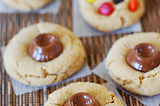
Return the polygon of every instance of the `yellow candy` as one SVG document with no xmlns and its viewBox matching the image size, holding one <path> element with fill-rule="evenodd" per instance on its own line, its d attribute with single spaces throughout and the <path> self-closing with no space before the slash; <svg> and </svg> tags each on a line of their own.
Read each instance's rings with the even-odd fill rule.
<svg viewBox="0 0 160 106">
<path fill-rule="evenodd" d="M 95 2 L 97 0 L 86 0 L 87 2 L 91 3 L 91 4 Z"/>
</svg>

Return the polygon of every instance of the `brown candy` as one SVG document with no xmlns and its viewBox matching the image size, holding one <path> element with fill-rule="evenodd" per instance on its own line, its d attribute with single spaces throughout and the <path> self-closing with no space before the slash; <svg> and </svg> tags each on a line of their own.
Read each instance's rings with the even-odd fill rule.
<svg viewBox="0 0 160 106">
<path fill-rule="evenodd" d="M 142 44 L 138 44 L 133 50 L 129 51 L 129 53 L 127 55 L 126 60 L 129 65 L 137 70 L 144 72 L 148 72 L 148 71 L 153 69 L 159 65 L 160 63 L 160 55 L 157 49 L 155 48 L 151 45 L 147 43 L 140 43 Z"/>
<path fill-rule="evenodd" d="M 51 60 L 55 58 L 61 54 L 63 49 L 61 42 L 53 35 L 48 33 L 43 33 L 45 34 L 41 34 L 36 37 L 29 45 L 28 48 L 28 52 L 29 54 L 34 60 L 42 62 L 46 62 Z"/>
<path fill-rule="evenodd" d="M 72 96 L 71 97 L 71 98 L 66 101 L 64 105 L 65 106 L 100 106 L 96 100 L 89 94 L 84 92 L 79 92 L 81 93 L 77 93 Z"/>
</svg>

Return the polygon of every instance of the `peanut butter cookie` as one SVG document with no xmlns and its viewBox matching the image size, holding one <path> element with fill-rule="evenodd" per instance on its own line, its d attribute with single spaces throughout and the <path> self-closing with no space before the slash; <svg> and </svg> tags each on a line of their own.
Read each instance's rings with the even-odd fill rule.
<svg viewBox="0 0 160 106">
<path fill-rule="evenodd" d="M 126 36 L 117 40 L 113 45 L 108 54 L 106 60 L 106 65 L 109 71 L 109 73 L 113 80 L 118 84 L 127 90 L 135 94 L 150 96 L 155 95 L 160 93 L 160 67 L 159 62 L 160 62 L 158 58 L 160 57 L 159 55 L 160 49 L 160 33 L 149 32 L 147 33 L 138 33 Z"/>
<path fill-rule="evenodd" d="M 67 78 L 76 72 L 82 67 L 85 57 L 86 57 L 84 48 L 80 39 L 75 36 L 71 31 L 65 28 L 64 27 L 53 23 L 43 22 L 44 23 L 40 23 L 30 26 L 29 26 L 23 29 L 12 38 L 8 44 L 5 51 L 4 56 L 4 62 L 6 71 L 10 77 L 24 84 L 36 86 L 48 85 L 49 84 L 56 83 L 63 80 Z M 33 45 L 35 40 L 38 44 L 34 46 Z M 43 41 L 46 41 L 46 39 L 49 43 L 44 44 Z M 51 47 L 52 43 L 49 42 L 55 39 L 52 46 Z M 31 46 L 33 50 L 29 53 L 30 49 L 30 45 Z M 60 48 L 56 45 L 59 45 L 63 48 Z M 49 46 L 49 48 L 50 52 L 47 51 Z M 56 44 L 57 40 L 60 40 Z M 47 39 L 47 38 L 52 38 L 48 40 Z M 48 37 L 46 38 L 43 37 Z"/>
<path fill-rule="evenodd" d="M 25 12 L 26 10 L 26 12 L 29 11 L 40 8 L 46 5 L 52 1 L 53 0 L 3 0 L 3 2 L 9 6 L 18 10 L 23 11 Z"/>
<path fill-rule="evenodd" d="M 98 84 L 86 82 L 80 82 L 76 83 L 73 83 L 67 86 L 57 90 L 50 94 L 48 100 L 45 105 L 45 106 L 73 106 L 74 103 L 74 106 L 91 106 L 88 104 L 94 104 L 94 106 L 123 106 L 122 102 L 111 92 L 107 90 L 104 86 Z M 80 105 L 76 104 L 78 103 L 82 105 Z M 71 105 L 70 104 L 71 102 L 73 104 Z M 69 103 L 68 102 L 69 100 Z"/>
</svg>

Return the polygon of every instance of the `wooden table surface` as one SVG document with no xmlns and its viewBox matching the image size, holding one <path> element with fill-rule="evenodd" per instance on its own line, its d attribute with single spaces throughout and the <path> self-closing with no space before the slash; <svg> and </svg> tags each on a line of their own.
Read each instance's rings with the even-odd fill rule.
<svg viewBox="0 0 160 106">
<path fill-rule="evenodd" d="M 62 2 L 59 14 L 55 15 L 49 14 L 40 15 L 42 14 L 0 14 L 0 47 L 5 46 L 14 35 L 15 34 L 21 29 L 29 25 L 40 22 L 45 21 L 57 23 L 62 25 L 72 30 L 72 1 L 70 0 L 62 0 Z M 92 74 L 89 76 L 81 78 L 65 83 L 40 90 L 18 96 L 14 94 L 9 76 L 6 74 L 2 60 L 2 56 L 0 52 L 0 106 L 39 106 L 44 105 L 48 98 L 48 95 L 55 90 L 74 82 L 80 81 L 85 82 L 87 81 L 102 84 L 107 82 L 94 74 Z M 99 37 L 95 37 L 81 38 L 82 41 L 86 49 L 87 55 L 86 63 L 88 64 L 91 69 L 95 68 L 100 62 L 104 60 L 110 48 L 115 41 L 123 36 L 124 36 L 128 35 L 125 32 L 124 34 L 108 35 L 101 36 Z M 158 4 L 159 0 L 145 0 L 146 12 L 142 18 L 141 21 L 143 29 L 143 32 L 153 31 L 156 32 L 160 32 L 160 22 L 159 18 L 160 10 L 158 12 L 158 8 L 160 8 Z M 124 101 L 128 106 L 140 106 L 144 105 L 139 102 L 139 101 L 132 97 L 126 94 L 120 90 L 118 90 Z"/>
</svg>

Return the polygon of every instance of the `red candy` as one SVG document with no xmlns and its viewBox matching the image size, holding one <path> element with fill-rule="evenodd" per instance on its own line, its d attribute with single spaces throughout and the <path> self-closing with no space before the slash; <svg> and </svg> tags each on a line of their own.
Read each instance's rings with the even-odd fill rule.
<svg viewBox="0 0 160 106">
<path fill-rule="evenodd" d="M 102 15 L 108 16 L 112 14 L 114 10 L 114 8 L 111 3 L 107 2 L 103 3 L 100 7 L 99 6 L 98 13 Z"/>
<path fill-rule="evenodd" d="M 135 12 L 137 9 L 139 5 L 137 0 L 130 0 L 129 5 L 129 9 L 133 12 Z"/>
</svg>

